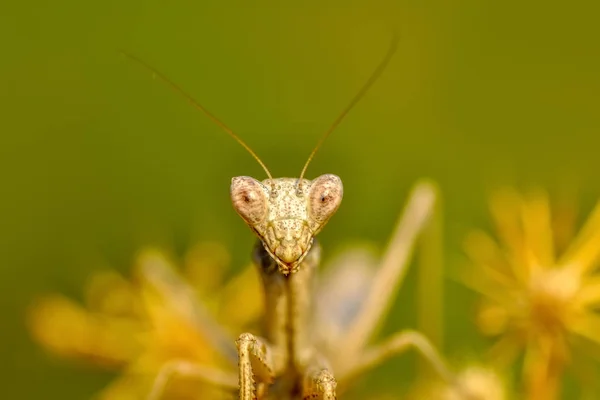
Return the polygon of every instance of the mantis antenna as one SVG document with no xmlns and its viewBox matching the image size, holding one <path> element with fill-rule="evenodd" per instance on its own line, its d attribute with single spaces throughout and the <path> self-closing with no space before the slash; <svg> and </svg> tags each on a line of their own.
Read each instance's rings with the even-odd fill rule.
<svg viewBox="0 0 600 400">
<path fill-rule="evenodd" d="M 390 46 L 384 58 L 377 67 L 366 82 L 342 112 L 335 120 L 328 130 L 322 135 L 317 144 L 309 156 L 302 170 L 298 182 L 298 186 L 301 183 L 308 166 L 321 146 L 327 138 L 338 126 L 349 112 L 361 99 L 381 75 L 389 63 L 397 48 L 398 37 L 394 32 Z"/>
<path fill-rule="evenodd" d="M 255 152 L 237 135 L 226 125 L 197 101 L 183 89 L 173 81 L 166 76 L 137 57 L 124 51 L 121 51 L 122 54 L 140 65 L 152 73 L 153 77 L 157 77 L 168 85 L 183 97 L 198 110 L 205 114 L 208 118 L 239 143 L 242 147 L 246 149 L 250 154 L 260 165 L 264 170 L 271 181 L 273 179 L 268 169 Z"/>
</svg>

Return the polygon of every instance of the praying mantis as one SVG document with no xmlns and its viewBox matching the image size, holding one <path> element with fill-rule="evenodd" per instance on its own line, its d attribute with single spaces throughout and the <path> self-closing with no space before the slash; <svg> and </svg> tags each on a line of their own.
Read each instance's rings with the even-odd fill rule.
<svg viewBox="0 0 600 400">
<path fill-rule="evenodd" d="M 231 360 L 231 369 L 225 371 L 204 365 L 195 365 L 184 360 L 174 360 L 163 367 L 154 381 L 148 400 L 159 400 L 168 381 L 176 376 L 198 379 L 232 393 L 238 393 L 241 400 L 262 399 L 316 399 L 331 400 L 347 389 L 355 378 L 375 367 L 385 360 L 410 348 L 416 349 L 446 382 L 454 382 L 454 377 L 435 348 L 425 336 L 416 331 L 400 331 L 374 346 L 370 342 L 390 308 L 393 296 L 405 274 L 419 236 L 431 223 L 438 198 L 436 187 L 427 182 L 418 183 L 413 189 L 378 267 L 364 276 L 364 290 L 352 293 L 340 286 L 341 294 L 336 300 L 338 306 L 354 304 L 353 309 L 343 317 L 327 310 L 332 304 L 316 303 L 315 281 L 321 256 L 321 249 L 315 237 L 324 227 L 340 206 L 343 195 L 342 181 L 337 175 L 326 174 L 310 180 L 304 178 L 308 165 L 325 140 L 376 81 L 389 63 L 397 47 L 397 40 L 395 36 L 386 55 L 363 86 L 322 137 L 308 158 L 298 178 L 274 178 L 255 152 L 228 127 L 171 80 L 136 57 L 125 53 L 130 58 L 140 64 L 162 80 L 244 147 L 265 171 L 268 178 L 262 182 L 247 176 L 232 178 L 230 191 L 233 207 L 258 238 L 253 253 L 253 259 L 261 278 L 265 301 L 263 337 L 243 332 L 234 343 L 229 342 L 217 325 L 202 322 L 197 325 L 208 332 L 211 343 Z M 331 276 L 342 278 L 345 272 L 342 267 Z M 323 317 L 317 318 L 316 309 L 327 318 L 326 324 L 321 324 Z"/>
</svg>

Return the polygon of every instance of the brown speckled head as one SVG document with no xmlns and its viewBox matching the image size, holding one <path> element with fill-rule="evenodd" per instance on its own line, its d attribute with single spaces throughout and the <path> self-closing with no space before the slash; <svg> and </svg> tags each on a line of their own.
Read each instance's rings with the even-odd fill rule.
<svg viewBox="0 0 600 400">
<path fill-rule="evenodd" d="M 280 272 L 286 275 L 296 271 L 312 245 L 313 239 L 337 210 L 343 197 L 343 186 L 340 178 L 332 174 L 325 174 L 311 181 L 304 179 L 300 182 L 295 178 L 268 179 L 261 182 L 253 178 L 245 176 L 232 178 L 231 197 L 234 208 L 261 240 L 266 250 L 278 264 Z"/>
</svg>

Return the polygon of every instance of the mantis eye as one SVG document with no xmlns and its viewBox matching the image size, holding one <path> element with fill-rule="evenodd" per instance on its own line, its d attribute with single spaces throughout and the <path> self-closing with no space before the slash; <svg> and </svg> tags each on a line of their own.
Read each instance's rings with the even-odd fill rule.
<svg viewBox="0 0 600 400">
<path fill-rule="evenodd" d="M 233 177 L 230 192 L 232 203 L 237 213 L 246 221 L 251 224 L 257 224 L 261 222 L 266 218 L 268 201 L 265 187 L 258 181 L 250 177 Z"/>
<path fill-rule="evenodd" d="M 341 179 L 337 176 L 332 174 L 327 174 L 319 177 L 312 181 L 309 193 L 309 213 L 313 220 L 319 225 L 319 230 L 337 210 L 341 202 L 343 195 L 343 187 Z"/>
</svg>

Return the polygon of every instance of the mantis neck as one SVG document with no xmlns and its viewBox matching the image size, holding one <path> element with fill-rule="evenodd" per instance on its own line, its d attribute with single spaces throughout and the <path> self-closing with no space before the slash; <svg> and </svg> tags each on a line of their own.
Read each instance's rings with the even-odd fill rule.
<svg viewBox="0 0 600 400">
<path fill-rule="evenodd" d="M 315 240 L 310 251 L 300 266 L 297 272 L 285 276 L 279 272 L 275 261 L 271 259 L 260 241 L 255 245 L 254 259 L 262 279 L 265 298 L 265 337 L 273 346 L 284 354 L 289 364 L 299 371 L 303 369 L 303 364 L 312 352 L 311 339 L 311 322 L 314 278 L 320 258 L 320 245 Z"/>
</svg>

